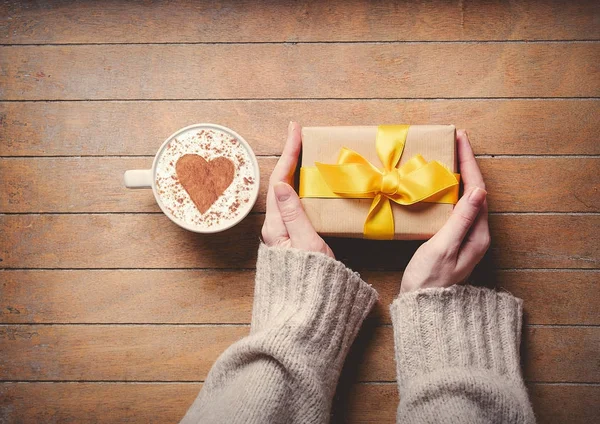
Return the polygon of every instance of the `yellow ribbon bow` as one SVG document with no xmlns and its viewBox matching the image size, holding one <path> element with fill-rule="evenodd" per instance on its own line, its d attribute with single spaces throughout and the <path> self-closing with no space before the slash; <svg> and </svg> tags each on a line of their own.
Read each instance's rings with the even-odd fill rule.
<svg viewBox="0 0 600 424">
<path fill-rule="evenodd" d="M 337 164 L 315 163 L 315 167 L 302 167 L 300 171 L 300 197 L 337 198 L 374 198 L 364 225 L 364 237 L 372 239 L 394 239 L 394 219 L 390 200 L 401 205 L 409 205 L 420 202 L 450 203 L 455 205 L 458 199 L 459 178 L 437 161 L 428 162 L 420 155 L 416 155 L 401 166 L 398 165 L 403 152 L 409 125 L 383 125 L 378 127 L 376 142 L 376 152 L 384 167 L 379 169 L 358 153 L 346 148 L 341 149 Z"/>
</svg>

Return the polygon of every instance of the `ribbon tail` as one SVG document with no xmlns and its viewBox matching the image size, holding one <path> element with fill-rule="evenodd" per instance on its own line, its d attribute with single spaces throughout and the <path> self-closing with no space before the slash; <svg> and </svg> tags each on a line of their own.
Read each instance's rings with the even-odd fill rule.
<svg viewBox="0 0 600 424">
<path fill-rule="evenodd" d="M 363 228 L 365 238 L 369 239 L 384 240 L 393 240 L 395 230 L 393 213 L 390 200 L 381 194 L 377 194 L 372 203 Z"/>
</svg>

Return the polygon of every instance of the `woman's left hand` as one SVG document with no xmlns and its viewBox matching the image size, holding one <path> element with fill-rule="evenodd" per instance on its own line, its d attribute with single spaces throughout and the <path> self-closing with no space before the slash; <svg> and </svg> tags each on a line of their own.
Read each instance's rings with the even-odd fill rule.
<svg viewBox="0 0 600 424">
<path fill-rule="evenodd" d="M 469 141 L 466 131 L 460 129 L 457 133 L 457 145 L 461 176 L 464 183 L 464 194 L 456 205 L 451 216 L 443 227 L 429 240 L 420 246 L 407 266 L 404 272 L 401 284 L 401 292 L 407 292 L 430 287 L 448 287 L 465 281 L 482 258 L 490 245 L 490 239 L 485 184 Z"/>
<path fill-rule="evenodd" d="M 322 238 L 317 234 L 304 211 L 299 198 L 291 185 L 301 148 L 301 125 L 291 121 L 288 128 L 288 137 L 281 156 L 270 177 L 266 205 L 266 215 L 262 230 L 262 237 L 265 244 L 271 246 L 291 247 L 303 250 L 323 253 L 334 258 L 334 254 Z"/>
</svg>

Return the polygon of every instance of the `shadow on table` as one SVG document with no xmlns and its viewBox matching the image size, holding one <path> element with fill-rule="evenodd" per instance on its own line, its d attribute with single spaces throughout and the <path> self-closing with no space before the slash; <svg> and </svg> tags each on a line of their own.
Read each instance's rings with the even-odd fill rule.
<svg viewBox="0 0 600 424">
<path fill-rule="evenodd" d="M 354 270 L 403 270 L 414 253 L 423 242 L 421 241 L 402 241 L 398 240 L 388 241 L 370 240 L 346 238 L 326 238 L 325 240 L 329 245 L 338 259 L 346 265 Z"/>
<path fill-rule="evenodd" d="M 348 418 L 352 415 L 352 403 L 355 402 L 353 391 L 356 389 L 356 384 L 359 379 L 359 372 L 365 359 L 367 350 L 372 342 L 377 326 L 378 320 L 372 319 L 367 319 L 364 323 L 359 332 L 355 341 L 351 347 L 343 368 L 338 384 L 332 407 L 332 423 L 341 423 L 348 422 Z"/>
</svg>

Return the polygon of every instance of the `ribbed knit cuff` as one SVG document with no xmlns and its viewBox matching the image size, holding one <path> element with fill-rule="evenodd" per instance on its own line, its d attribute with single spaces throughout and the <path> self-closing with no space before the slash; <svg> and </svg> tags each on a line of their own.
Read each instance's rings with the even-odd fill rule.
<svg viewBox="0 0 600 424">
<path fill-rule="evenodd" d="M 363 321 L 369 313 L 378 297 L 376 291 L 361 279 L 360 275 L 350 270 L 340 262 L 323 254 L 288 248 L 268 247 L 263 244 L 259 248 L 257 266 L 255 292 L 251 333 L 273 330 L 279 340 L 285 336 L 285 344 L 295 339 L 303 350 L 308 353 L 313 352 L 319 357 L 333 362 L 331 366 L 341 365 Z"/>
<path fill-rule="evenodd" d="M 390 306 L 394 330 L 398 383 L 401 391 L 414 379 L 442 369 L 456 368 L 454 369 L 490 370 L 509 379 L 520 380 L 519 350 L 522 318 L 522 300 L 507 293 L 499 293 L 489 289 L 455 285 L 444 289 L 424 289 L 400 295 Z"/>
</svg>

